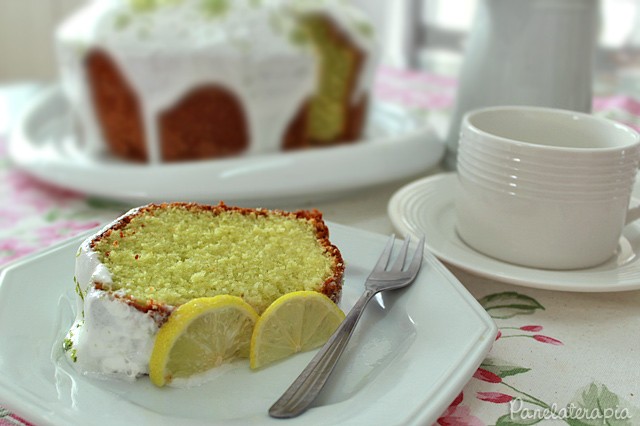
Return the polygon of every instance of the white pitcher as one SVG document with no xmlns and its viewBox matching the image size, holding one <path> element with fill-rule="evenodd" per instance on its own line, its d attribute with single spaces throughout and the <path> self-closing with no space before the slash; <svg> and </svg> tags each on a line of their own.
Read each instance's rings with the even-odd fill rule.
<svg viewBox="0 0 640 426">
<path fill-rule="evenodd" d="M 473 25 L 469 37 L 461 72 L 457 98 L 448 136 L 446 166 L 454 168 L 462 116 L 470 110 L 485 106 L 504 105 L 526 105 L 552 107 L 587 112 L 591 111 L 593 62 L 599 27 L 600 5 L 599 0 L 479 0 Z"/>
</svg>

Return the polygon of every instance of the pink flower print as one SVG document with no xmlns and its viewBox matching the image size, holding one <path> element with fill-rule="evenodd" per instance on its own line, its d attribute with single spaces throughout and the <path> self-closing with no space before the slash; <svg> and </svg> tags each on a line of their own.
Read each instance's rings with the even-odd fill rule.
<svg viewBox="0 0 640 426">
<path fill-rule="evenodd" d="M 513 396 L 499 392 L 477 392 L 476 397 L 481 400 L 498 404 L 507 403 L 513 400 Z"/>
<path fill-rule="evenodd" d="M 28 422 L 24 419 L 14 414 L 12 414 L 6 413 L 9 415 L 5 418 L 8 419 L 6 425 L 8 426 L 12 425 L 16 425 L 33 426 L 33 424 Z M 4 423 L 2 418 L 0 418 L 0 426 L 5 426 L 5 423 Z"/>
<path fill-rule="evenodd" d="M 0 209 L 0 228 L 9 228 L 19 222 L 24 216 L 23 212 L 18 211 L 14 211 L 7 209 Z"/>
<path fill-rule="evenodd" d="M 435 425 L 448 426 L 484 426 L 481 420 L 471 414 L 471 410 L 468 406 L 462 405 L 463 395 L 461 392 L 458 396 L 438 419 Z"/>
<path fill-rule="evenodd" d="M 547 336 L 541 335 L 534 335 L 533 338 L 538 341 L 544 343 L 555 345 L 563 345 L 563 343 L 559 340 Z"/>
<path fill-rule="evenodd" d="M 482 368 L 478 368 L 476 372 L 474 373 L 473 377 L 480 380 L 490 383 L 500 383 L 502 382 L 502 378 L 494 373 L 490 371 L 486 370 Z"/>
<path fill-rule="evenodd" d="M 461 405 L 459 404 L 464 400 L 464 396 L 463 392 L 460 392 L 458 395 L 450 405 L 453 406 Z"/>
<path fill-rule="evenodd" d="M 13 238 L 10 238 L 0 241 L 0 264 L 8 262 L 19 258 L 34 251 L 33 247 L 26 246 L 22 241 Z"/>
<path fill-rule="evenodd" d="M 561 341 L 551 337 L 543 335 L 537 334 L 515 334 L 503 336 L 500 333 L 501 338 L 512 338 L 519 337 L 532 338 L 540 342 L 555 345 L 564 345 Z M 536 333 L 542 330 L 544 326 L 538 325 L 525 325 L 518 327 L 503 327 L 502 330 L 508 329 L 513 330 L 520 330 L 529 333 Z"/>
<path fill-rule="evenodd" d="M 95 227 L 99 225 L 99 222 L 95 221 L 88 222 L 66 221 L 62 221 L 51 225 L 40 228 L 36 232 L 39 238 L 39 241 L 43 244 L 49 245 L 64 238 L 74 236 L 81 232 Z"/>
<path fill-rule="evenodd" d="M 524 325 L 526 326 L 521 326 L 520 329 L 524 331 L 534 332 L 538 332 L 542 330 L 543 328 L 542 326 L 538 325 Z"/>
<path fill-rule="evenodd" d="M 7 174 L 7 183 L 12 189 L 11 197 L 17 202 L 34 207 L 38 211 L 44 211 L 52 205 L 75 200 L 80 198 L 79 194 L 38 180 L 24 173 L 17 171 L 12 171 Z"/>
<path fill-rule="evenodd" d="M 636 116 L 640 116 L 640 101 L 637 100 L 630 96 L 616 95 L 617 96 L 599 97 L 594 97 L 594 110 L 622 110 Z"/>
</svg>

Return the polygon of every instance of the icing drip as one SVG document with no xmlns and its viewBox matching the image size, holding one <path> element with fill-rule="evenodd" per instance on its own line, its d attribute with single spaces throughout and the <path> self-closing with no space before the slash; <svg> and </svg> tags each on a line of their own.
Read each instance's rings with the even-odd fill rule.
<svg viewBox="0 0 640 426">
<path fill-rule="evenodd" d="M 93 283 L 111 284 L 111 275 L 106 267 L 100 261 L 97 253 L 91 250 L 87 241 L 80 249 L 76 258 L 77 310 L 76 320 L 70 329 L 64 342 L 64 347 L 75 368 L 83 374 L 92 375 L 99 377 L 115 377 L 129 379 L 148 373 L 150 356 L 156 334 L 159 328 L 151 313 L 143 313 L 109 293 L 95 288 Z"/>
</svg>

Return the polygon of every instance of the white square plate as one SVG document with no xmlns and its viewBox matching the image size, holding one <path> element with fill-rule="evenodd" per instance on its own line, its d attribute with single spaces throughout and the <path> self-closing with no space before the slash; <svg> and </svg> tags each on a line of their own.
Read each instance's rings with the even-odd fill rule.
<svg viewBox="0 0 640 426">
<path fill-rule="evenodd" d="M 74 294 L 73 274 L 76 250 L 85 236 L 81 236 L 6 267 L 0 276 L 0 403 L 38 425 L 109 425 L 113 424 L 160 425 L 230 424 L 247 425 L 269 424 L 306 425 L 346 424 L 425 425 L 434 422 L 461 390 L 489 351 L 497 332 L 494 322 L 452 274 L 430 254 L 426 254 L 420 274 L 410 287 L 385 294 L 367 308 L 341 360 L 314 407 L 298 418 L 285 421 L 270 418 L 266 411 L 301 371 L 316 351 L 300 354 L 259 371 L 251 371 L 245 359 L 221 369 L 214 381 L 192 388 L 155 388 L 145 376 L 133 382 L 93 379 L 78 374 L 62 354 L 61 341 L 73 318 Z M 341 307 L 347 312 L 362 292 L 365 279 L 381 252 L 387 237 L 330 223 L 331 241 L 340 248 L 347 265 Z"/>
</svg>

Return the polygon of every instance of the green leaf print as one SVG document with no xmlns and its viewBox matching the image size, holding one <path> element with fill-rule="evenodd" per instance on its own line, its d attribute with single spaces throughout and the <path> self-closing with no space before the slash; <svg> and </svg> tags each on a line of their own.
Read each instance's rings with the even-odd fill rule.
<svg viewBox="0 0 640 426">
<path fill-rule="evenodd" d="M 531 315 L 538 309 L 545 309 L 541 304 L 531 297 L 515 292 L 504 292 L 487 295 L 478 301 L 493 319 L 504 319 L 511 318 L 518 315 Z"/>
<path fill-rule="evenodd" d="M 490 358 L 485 358 L 480 367 L 491 372 L 502 378 L 528 372 L 530 368 L 523 367 L 508 363 L 504 361 L 496 359 Z"/>
<path fill-rule="evenodd" d="M 637 423 L 640 418 L 640 410 L 632 406 L 627 402 L 618 397 L 615 393 L 611 392 L 605 385 L 594 382 L 579 391 L 575 398 L 567 407 L 567 411 L 568 415 L 566 421 L 570 426 L 592 426 L 599 425 L 622 426 L 631 426 Z"/>
<path fill-rule="evenodd" d="M 538 423 L 543 420 L 539 418 L 522 418 L 516 415 L 506 414 L 508 415 L 504 415 L 497 420 L 495 426 L 513 426 L 532 425 Z"/>
<path fill-rule="evenodd" d="M 56 209 L 53 209 L 49 211 L 44 215 L 44 220 L 47 222 L 54 222 L 59 219 L 61 215 L 60 211 Z"/>
<path fill-rule="evenodd" d="M 87 205 L 92 208 L 97 209 L 106 209 L 123 210 L 125 211 L 132 207 L 132 206 L 121 202 L 108 200 L 106 199 L 95 197 L 90 197 L 86 199 Z"/>
</svg>

